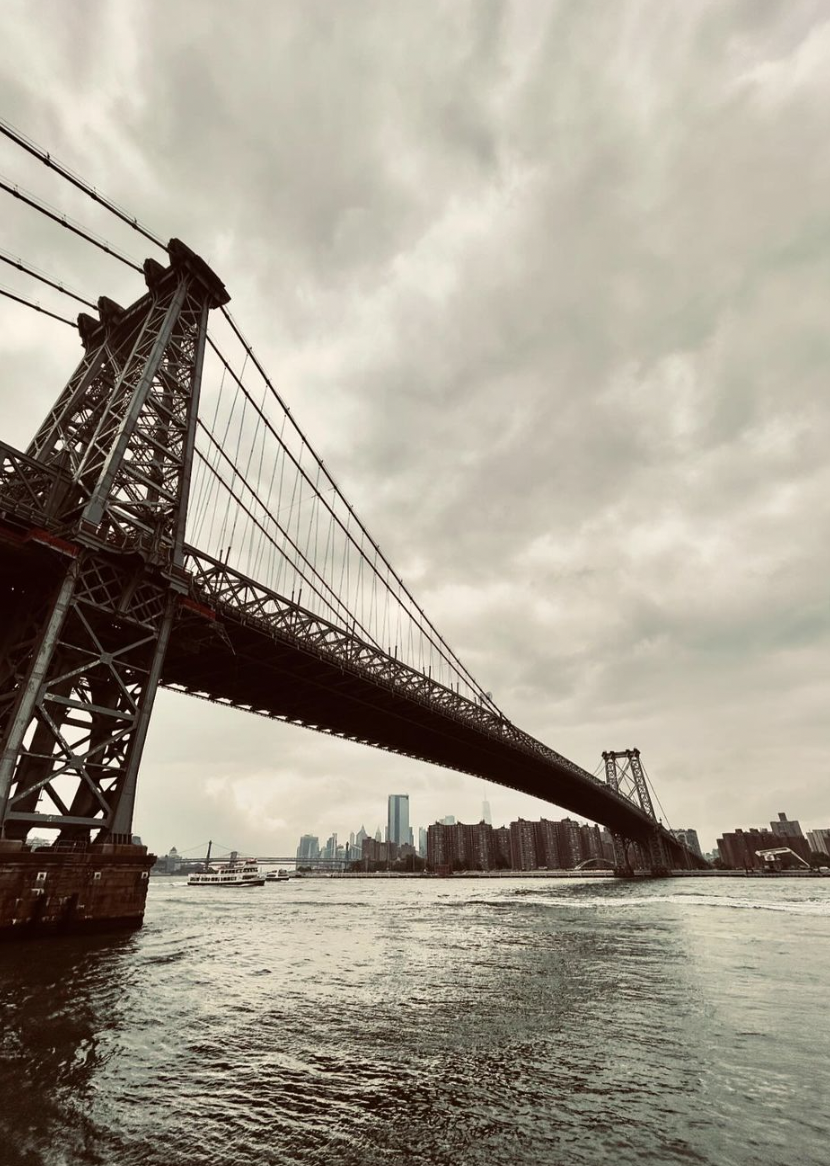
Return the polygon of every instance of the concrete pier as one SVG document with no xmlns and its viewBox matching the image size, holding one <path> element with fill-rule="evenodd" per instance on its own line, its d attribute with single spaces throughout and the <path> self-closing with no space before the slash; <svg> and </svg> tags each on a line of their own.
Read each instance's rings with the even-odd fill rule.
<svg viewBox="0 0 830 1166">
<path fill-rule="evenodd" d="M 155 861 L 144 846 L 120 844 L 87 845 L 81 844 L 65 849 L 44 848 L 32 850 L 23 842 L 0 840 L 0 940 L 68 933 L 78 933 L 140 927 L 143 919 L 150 869 Z"/>
</svg>

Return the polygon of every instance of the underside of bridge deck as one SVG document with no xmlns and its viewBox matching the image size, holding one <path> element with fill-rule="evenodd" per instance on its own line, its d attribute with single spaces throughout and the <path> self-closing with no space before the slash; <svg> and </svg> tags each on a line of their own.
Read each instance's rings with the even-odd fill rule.
<svg viewBox="0 0 830 1166">
<path fill-rule="evenodd" d="M 655 825 L 638 806 L 615 794 L 601 781 L 523 734 L 504 721 L 514 736 L 486 731 L 425 699 L 419 699 L 366 673 L 365 669 L 284 635 L 229 606 L 209 607 L 210 598 L 192 587 L 190 598 L 183 599 L 164 662 L 161 683 L 168 688 L 476 776 L 512 788 L 601 823 L 628 838 L 645 841 L 654 833 Z M 59 549 L 9 531 L 0 543 L 0 602 L 5 612 L 34 610 L 58 584 L 66 559 Z M 117 651 L 121 636 L 129 634 L 113 615 L 98 612 L 96 622 L 110 649 Z M 534 754 L 528 741 L 543 751 Z M 5 678 L 9 692 L 14 678 Z"/>
<path fill-rule="evenodd" d="M 507 736 L 502 739 L 428 703 L 423 703 L 341 662 L 262 627 L 252 626 L 229 611 L 219 612 L 214 620 L 185 609 L 170 643 L 161 680 L 165 686 L 194 695 L 477 776 L 517 790 L 597 821 L 633 839 L 647 840 L 656 826 L 637 806 L 610 792 L 605 784 L 568 762 L 521 748 Z"/>
<path fill-rule="evenodd" d="M 224 643 L 217 632 L 211 645 L 202 642 L 199 651 L 182 628 L 172 639 L 162 678 L 163 685 L 229 705 L 301 725 L 470 774 L 511 787 L 616 828 L 629 828 L 632 837 L 645 836 L 650 826 L 634 807 L 610 806 L 601 787 L 594 788 L 568 770 L 517 751 L 512 745 L 494 740 L 448 717 L 297 647 L 276 641 L 243 626 L 225 623 L 221 626 L 228 638 Z"/>
</svg>

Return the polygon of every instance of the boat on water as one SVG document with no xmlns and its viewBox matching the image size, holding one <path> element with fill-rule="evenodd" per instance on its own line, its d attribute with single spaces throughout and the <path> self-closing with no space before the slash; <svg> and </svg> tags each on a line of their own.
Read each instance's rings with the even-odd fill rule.
<svg viewBox="0 0 830 1166">
<path fill-rule="evenodd" d="M 268 883 L 284 881 L 289 881 L 290 876 L 287 870 L 283 869 L 280 869 L 276 871 L 270 871 L 265 874 L 265 881 Z"/>
<path fill-rule="evenodd" d="M 188 886 L 208 886 L 243 887 L 263 886 L 266 880 L 254 859 L 241 858 L 234 856 L 228 861 L 211 865 L 210 860 L 211 843 L 209 843 L 203 871 L 190 874 L 187 881 Z"/>
</svg>

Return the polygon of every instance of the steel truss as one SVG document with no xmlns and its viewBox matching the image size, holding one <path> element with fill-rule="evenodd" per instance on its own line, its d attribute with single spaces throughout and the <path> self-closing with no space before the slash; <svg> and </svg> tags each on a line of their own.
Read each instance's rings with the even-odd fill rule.
<svg viewBox="0 0 830 1166">
<path fill-rule="evenodd" d="M 34 521 L 46 528 L 26 535 L 57 550 L 61 565 L 51 582 L 38 577 L 37 560 L 20 569 L 9 591 L 17 605 L 0 647 L 0 825 L 5 838 L 24 838 L 33 826 L 59 827 L 62 840 L 86 839 L 97 829 L 97 840 L 129 840 L 138 767 L 179 596 L 185 593 L 183 540 L 208 311 L 228 300 L 224 287 L 201 259 L 173 239 L 169 269 L 149 259 L 144 268 L 148 293 L 127 311 L 104 299 L 99 302 L 100 321 L 78 317 L 86 354 L 24 455 L 0 447 L 0 509 L 12 525 Z"/>
<path fill-rule="evenodd" d="M 636 865 L 649 867 L 656 872 L 669 871 L 673 865 L 663 828 L 656 815 L 647 781 L 640 758 L 640 752 L 637 748 L 619 751 L 605 751 L 602 755 L 604 763 L 606 783 L 611 790 L 638 806 L 654 824 L 654 830 L 645 844 L 629 839 L 618 833 L 612 833 L 615 855 L 615 865 L 619 871 L 630 871 L 632 867 L 632 847 Z"/>
<path fill-rule="evenodd" d="M 186 544 L 184 562 L 191 584 L 191 597 L 209 612 L 227 616 L 292 645 L 301 645 L 305 650 L 336 663 L 340 668 L 370 678 L 374 682 L 501 743 L 508 744 L 526 754 L 556 764 L 607 793 L 603 782 L 521 729 L 488 706 L 473 701 L 362 639 L 348 629 L 341 628 L 234 570 L 218 560 Z M 619 802 L 629 805 L 631 800 L 615 789 L 611 792 Z"/>
<path fill-rule="evenodd" d="M 656 822 L 636 750 L 626 753 L 635 796 L 607 754 L 605 783 L 515 726 L 485 701 L 471 700 L 356 635 L 356 624 L 335 625 L 183 542 L 208 312 L 228 299 L 222 284 L 199 258 L 174 239 L 168 269 L 148 259 L 144 269 L 149 293 L 128 309 L 100 299 L 99 318 L 78 317 L 85 356 L 24 455 L 0 442 L 0 596 L 8 616 L 0 632 L 0 837 L 22 839 L 32 827 L 57 827 L 66 841 L 130 839 L 138 767 L 159 683 L 266 714 L 247 697 L 200 688 L 199 669 L 179 683 L 164 672 L 170 642 L 197 650 L 205 622 L 229 646 L 234 624 L 321 661 L 425 710 L 443 739 L 490 740 L 521 766 L 528 757 L 567 778 L 641 838 L 665 834 Z M 393 734 L 380 741 L 353 734 L 353 739 L 398 751 L 401 739 Z M 312 722 L 304 710 L 302 723 L 349 736 L 349 726 L 339 720 L 332 730 Z M 457 756 L 436 762 L 460 768 Z"/>
</svg>

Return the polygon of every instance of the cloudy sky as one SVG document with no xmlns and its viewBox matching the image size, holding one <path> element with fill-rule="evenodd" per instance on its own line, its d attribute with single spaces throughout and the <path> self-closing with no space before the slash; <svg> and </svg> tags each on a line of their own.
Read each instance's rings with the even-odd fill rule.
<svg viewBox="0 0 830 1166">
<path fill-rule="evenodd" d="M 450 643 L 515 722 L 593 772 L 603 749 L 639 747 L 670 824 L 697 826 L 706 848 L 723 829 L 763 824 L 782 809 L 812 828 L 830 823 L 830 627 L 828 623 L 830 180 L 830 7 L 822 0 L 582 0 L 575 2 L 332 0 L 5 2 L 0 15 L 0 114 L 165 237 L 180 236 L 214 265 L 231 292 L 233 312 L 347 495 Z M 156 705 L 139 790 L 135 827 L 155 850 L 198 848 L 210 837 L 245 850 L 292 852 L 300 833 L 339 834 L 384 823 L 388 792 L 408 792 L 415 826 L 447 814 L 474 821 L 489 796 L 495 823 L 552 813 L 550 807 L 495 786 L 164 692 Z M 70 329 L 0 300 L 0 437 L 23 446 L 76 363 L 80 345 Z M 0 246 L 86 293 L 129 302 L 143 292 L 141 279 L 0 192 Z M 5 140 L 0 140 L 0 173 L 87 224 L 140 260 L 153 249 Z M 4 266 L 0 282 L 71 316 L 72 308 Z"/>
</svg>

